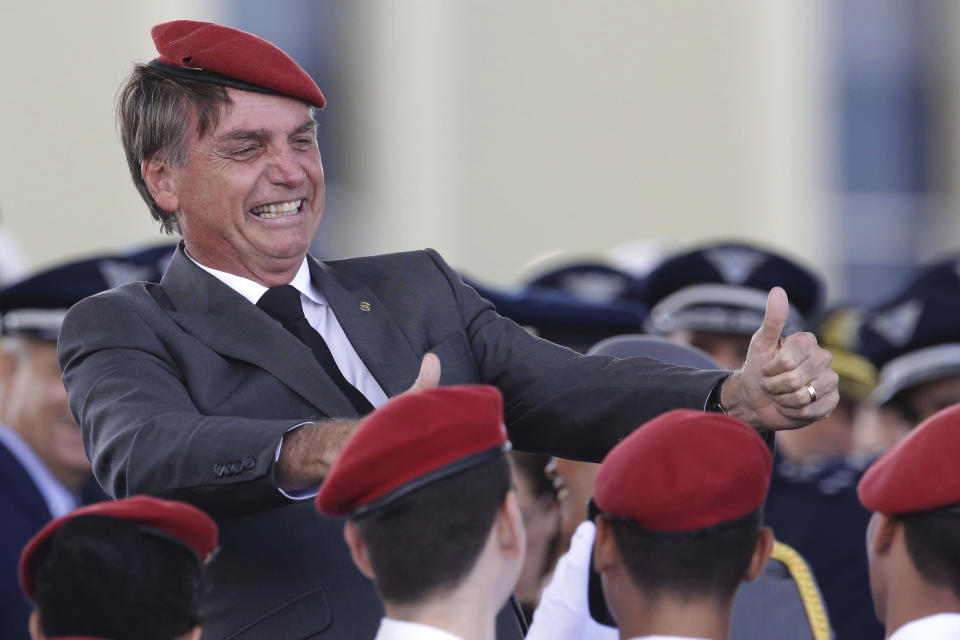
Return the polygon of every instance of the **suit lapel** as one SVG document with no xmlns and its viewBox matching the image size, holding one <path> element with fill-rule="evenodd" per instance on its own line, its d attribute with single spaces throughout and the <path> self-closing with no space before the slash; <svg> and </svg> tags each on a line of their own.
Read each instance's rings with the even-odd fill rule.
<svg viewBox="0 0 960 640">
<path fill-rule="evenodd" d="M 167 313 L 178 325 L 219 354 L 251 363 L 269 372 L 326 415 L 332 417 L 355 416 L 356 412 L 345 397 L 322 369 L 308 347 L 243 297 L 193 263 L 185 256 L 181 242 L 160 283 L 175 309 Z"/>
<path fill-rule="evenodd" d="M 387 308 L 373 292 L 365 286 L 339 279 L 331 267 L 308 256 L 308 263 L 313 281 L 323 293 L 352 345 L 367 368 L 390 398 L 408 389 L 416 379 L 420 362 L 405 336 L 388 313 Z"/>
</svg>

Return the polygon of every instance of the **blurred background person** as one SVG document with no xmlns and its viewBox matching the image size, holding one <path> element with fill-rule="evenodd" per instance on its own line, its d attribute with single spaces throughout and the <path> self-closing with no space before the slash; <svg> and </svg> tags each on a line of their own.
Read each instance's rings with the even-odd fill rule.
<svg viewBox="0 0 960 640">
<path fill-rule="evenodd" d="M 812 323 L 814 332 L 833 356 L 832 366 L 839 376 L 840 403 L 831 415 L 811 426 L 810 433 L 799 429 L 781 438 L 779 433 L 766 512 L 766 523 L 773 527 L 777 538 L 796 548 L 812 566 L 823 594 L 837 638 L 880 639 L 884 632 L 874 616 L 869 596 L 869 579 L 866 560 L 861 548 L 869 514 L 856 497 L 857 482 L 874 457 L 854 451 L 855 429 L 870 412 L 869 397 L 876 384 L 876 371 L 871 362 L 854 351 L 859 323 L 859 312 L 850 306 L 841 306 L 824 313 Z"/>
<path fill-rule="evenodd" d="M 133 497 L 81 507 L 47 524 L 25 546 L 19 564 L 20 583 L 26 597 L 37 606 L 30 615 L 30 639 L 83 638 L 110 640 L 199 640 L 201 633 L 199 606 L 203 570 L 217 550 L 218 532 L 216 524 L 205 513 L 187 504 L 144 496 Z"/>
<path fill-rule="evenodd" d="M 0 480 L 4 489 L 0 494 L 0 515 L 4 523 L 0 530 L 0 638 L 25 639 L 30 608 L 15 581 L 16 567 L 20 552 L 27 540 L 52 518 L 60 517 L 78 506 L 106 499 L 93 477 L 89 460 L 84 451 L 79 427 L 69 410 L 57 360 L 56 340 L 62 318 L 70 306 L 81 299 L 127 281 L 159 279 L 164 259 L 172 252 L 169 245 L 130 254 L 112 255 L 66 263 L 40 272 L 0 290 Z"/>
<path fill-rule="evenodd" d="M 879 369 L 879 383 L 871 398 L 878 409 L 872 421 L 864 422 L 859 435 L 861 448 L 876 453 L 886 450 L 903 437 L 915 426 L 941 409 L 960 401 L 960 257 L 952 256 L 929 264 L 917 270 L 906 284 L 885 300 L 871 308 L 864 321 L 860 334 L 860 348 Z"/>
<path fill-rule="evenodd" d="M 650 313 L 647 323 L 647 332 L 697 347 L 707 353 L 726 369 L 735 370 L 743 366 L 750 340 L 762 323 L 767 293 L 773 285 L 783 287 L 790 301 L 790 311 L 783 335 L 805 330 L 809 318 L 821 309 L 826 290 L 820 277 L 798 263 L 779 254 L 745 242 L 717 241 L 667 257 L 646 275 L 646 290 Z"/>
<path fill-rule="evenodd" d="M 561 540 L 560 524 L 561 520 L 560 505 L 552 482 L 545 468 L 552 458 L 543 455 L 512 451 L 509 455 L 512 465 L 518 503 L 526 532 L 526 549 L 523 566 L 516 584 L 515 591 L 528 623 L 532 620 L 532 615 L 538 601 L 541 590 L 559 555 Z"/>
</svg>

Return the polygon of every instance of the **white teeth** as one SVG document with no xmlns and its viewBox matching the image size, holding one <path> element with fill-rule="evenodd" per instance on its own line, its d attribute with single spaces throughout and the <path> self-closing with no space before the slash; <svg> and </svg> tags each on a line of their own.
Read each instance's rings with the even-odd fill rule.
<svg viewBox="0 0 960 640">
<path fill-rule="evenodd" d="M 290 215 L 297 212 L 303 200 L 296 200 L 287 202 L 262 205 L 252 208 L 251 213 L 265 219 L 268 218 L 275 218 Z"/>
</svg>

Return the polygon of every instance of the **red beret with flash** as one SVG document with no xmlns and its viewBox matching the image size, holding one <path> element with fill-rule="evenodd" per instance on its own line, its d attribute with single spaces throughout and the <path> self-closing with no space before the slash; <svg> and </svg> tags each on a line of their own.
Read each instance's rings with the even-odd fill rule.
<svg viewBox="0 0 960 640">
<path fill-rule="evenodd" d="M 912 430 L 908 435 L 880 457 L 871 465 L 858 484 L 858 494 L 860 501 L 867 509 L 889 515 L 923 511 L 960 504 L 960 475 L 957 471 L 960 454 L 960 405 L 953 405 L 934 414 Z"/>
<path fill-rule="evenodd" d="M 503 422 L 502 396 L 495 387 L 486 385 L 461 385 L 405 393 L 392 399 L 365 418 L 347 442 L 324 481 L 316 498 L 316 507 L 322 514 L 331 516 L 358 515 L 381 507 L 418 488 L 502 454 L 508 441 Z"/>
<path fill-rule="evenodd" d="M 33 600 L 35 596 L 34 567 L 37 551 L 66 521 L 79 516 L 106 516 L 142 524 L 145 528 L 157 531 L 173 542 L 181 544 L 195 553 L 200 563 L 206 563 L 211 559 L 218 545 L 218 527 L 207 514 L 193 506 L 180 502 L 139 495 L 129 498 L 92 504 L 74 510 L 48 523 L 28 542 L 21 554 L 19 565 L 19 576 L 21 588 L 28 599 Z"/>
<path fill-rule="evenodd" d="M 149 63 L 152 67 L 179 77 L 246 90 L 280 94 L 301 99 L 318 108 L 324 108 L 325 99 L 316 83 L 289 55 L 268 41 L 243 31 L 212 23 L 186 20 L 179 20 L 155 25 L 150 32 L 160 57 Z"/>
<path fill-rule="evenodd" d="M 655 418 L 636 429 L 613 448 L 604 459 L 595 482 L 594 502 L 603 513 L 629 518 L 645 529 L 661 532 L 686 532 L 705 528 L 748 515 L 762 505 L 769 486 L 772 467 L 772 454 L 755 430 L 741 421 L 727 415 L 690 410 L 673 410 Z"/>
</svg>

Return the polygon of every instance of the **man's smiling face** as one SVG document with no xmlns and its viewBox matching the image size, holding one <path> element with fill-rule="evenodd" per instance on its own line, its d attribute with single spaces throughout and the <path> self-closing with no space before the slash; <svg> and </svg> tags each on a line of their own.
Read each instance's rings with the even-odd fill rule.
<svg viewBox="0 0 960 640">
<path fill-rule="evenodd" d="M 207 266 L 255 280 L 267 286 L 286 283 L 302 262 L 320 223 L 324 204 L 324 177 L 311 108 L 303 102 L 293 98 L 228 89 L 233 104 L 224 107 L 216 127 L 199 139 L 194 126 L 186 144 L 187 163 L 181 167 L 165 167 L 165 197 L 157 198 L 161 206 L 176 213 L 187 251 L 196 260 Z"/>
</svg>

